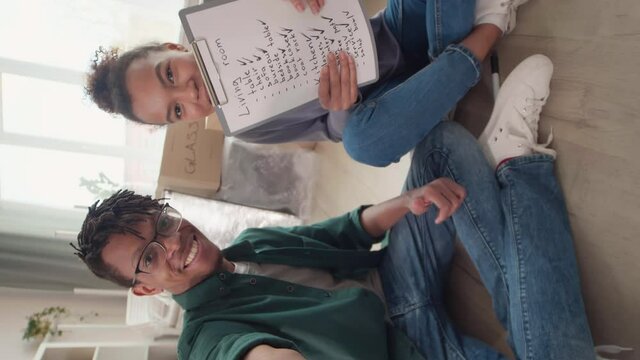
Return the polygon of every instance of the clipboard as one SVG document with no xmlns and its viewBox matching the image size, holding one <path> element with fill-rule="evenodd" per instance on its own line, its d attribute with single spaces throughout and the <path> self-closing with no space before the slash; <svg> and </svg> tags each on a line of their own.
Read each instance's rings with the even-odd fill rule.
<svg viewBox="0 0 640 360">
<path fill-rule="evenodd" d="M 183 9 L 179 13 L 182 24 L 222 128 L 227 136 L 233 136 L 277 118 L 280 114 L 291 111 L 316 100 L 320 68 L 326 63 L 326 54 L 331 51 L 345 50 L 353 56 L 356 63 L 358 85 L 363 86 L 378 80 L 377 52 L 369 21 L 365 14 L 360 0 L 327 0 L 319 15 L 314 15 L 308 10 L 299 14 L 289 2 L 277 0 L 213 0 L 203 4 Z"/>
</svg>

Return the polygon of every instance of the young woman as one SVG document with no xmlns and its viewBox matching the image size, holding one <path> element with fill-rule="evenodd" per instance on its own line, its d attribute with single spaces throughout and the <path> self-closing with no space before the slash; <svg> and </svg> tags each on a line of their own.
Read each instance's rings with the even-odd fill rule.
<svg viewBox="0 0 640 360">
<path fill-rule="evenodd" d="M 299 140 L 322 140 L 343 141 L 346 151 L 357 161 L 376 166 L 387 166 L 412 149 L 454 106 L 479 79 L 481 62 L 500 38 L 515 26 L 515 11 L 525 0 L 422 0 L 389 0 L 386 9 L 370 20 L 378 51 L 380 81 L 362 88 L 357 87 L 353 59 L 344 52 L 340 53 L 340 68 L 334 54 L 327 55 L 327 65 L 320 70 L 319 99 L 237 136 L 242 140 L 258 143 L 278 143 Z M 185 48 L 177 44 L 166 43 L 142 46 L 119 55 L 117 50 L 98 49 L 87 84 L 87 93 L 100 108 L 111 113 L 119 113 L 132 120 L 148 124 L 165 124 L 202 119 L 213 111 L 194 58 Z M 305 3 L 317 15 L 325 0 L 288 0 L 300 11 L 305 11 Z"/>
</svg>

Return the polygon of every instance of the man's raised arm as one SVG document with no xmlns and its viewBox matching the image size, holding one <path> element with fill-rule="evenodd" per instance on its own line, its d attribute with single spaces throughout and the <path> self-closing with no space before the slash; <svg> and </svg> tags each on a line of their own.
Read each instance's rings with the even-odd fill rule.
<svg viewBox="0 0 640 360">
<path fill-rule="evenodd" d="M 439 178 L 424 186 L 406 192 L 397 197 L 376 205 L 366 208 L 361 214 L 360 220 L 363 227 L 368 234 L 374 237 L 381 236 L 404 216 L 410 211 L 415 215 L 420 215 L 427 211 L 430 205 L 438 206 L 439 212 L 435 221 L 437 225 L 449 218 L 459 207 L 466 196 L 466 192 L 464 188 L 449 178 Z"/>
</svg>

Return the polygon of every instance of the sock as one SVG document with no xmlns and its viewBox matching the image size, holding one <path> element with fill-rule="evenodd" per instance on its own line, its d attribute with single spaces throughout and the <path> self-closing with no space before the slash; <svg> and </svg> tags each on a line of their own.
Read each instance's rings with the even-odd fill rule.
<svg viewBox="0 0 640 360">
<path fill-rule="evenodd" d="M 509 160 L 513 159 L 513 157 L 509 157 L 504 159 L 503 159 L 496 165 L 495 170 L 498 170 L 501 166 L 503 164 L 509 161 Z"/>
<path fill-rule="evenodd" d="M 503 33 L 505 33 L 508 25 L 508 7 L 501 5 L 506 0 L 477 0 L 476 3 L 474 25 L 487 24 L 492 24 L 501 29 Z"/>
</svg>

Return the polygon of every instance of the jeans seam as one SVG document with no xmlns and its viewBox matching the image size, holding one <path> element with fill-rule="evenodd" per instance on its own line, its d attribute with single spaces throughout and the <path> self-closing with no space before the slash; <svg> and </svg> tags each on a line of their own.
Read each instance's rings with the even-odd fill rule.
<svg viewBox="0 0 640 360">
<path fill-rule="evenodd" d="M 501 177 L 507 179 L 508 175 L 508 170 L 512 169 L 513 167 L 517 167 L 530 164 L 540 163 L 544 163 L 553 162 L 554 158 L 552 156 L 545 154 L 531 154 L 533 155 L 522 156 L 514 158 L 503 163 L 496 171 L 496 176 L 500 178 Z"/>
<path fill-rule="evenodd" d="M 368 99 L 363 103 L 359 106 L 368 106 L 373 108 L 373 111 L 369 114 L 369 118 L 373 117 L 373 115 L 378 107 L 378 104 L 384 102 L 388 97 L 396 92 L 401 88 L 403 84 L 401 83 L 388 90 L 383 93 L 372 99 Z M 375 142 L 382 138 L 386 137 L 388 132 L 393 132 L 393 130 L 390 126 L 385 132 L 380 132 L 377 137 L 373 138 L 369 138 L 369 143 Z M 415 76 L 421 72 L 428 69 L 425 67 L 411 76 Z M 476 74 L 476 80 L 473 81 L 476 82 L 479 76 L 479 71 L 474 67 Z M 364 148 L 366 145 L 359 144 L 357 148 Z M 465 52 L 459 51 L 463 54 Z"/>
<path fill-rule="evenodd" d="M 519 230 L 519 218 L 511 209 L 510 211 L 511 226 L 513 230 L 514 241 L 516 245 L 517 254 L 517 268 L 516 270 L 519 282 L 518 286 L 519 292 L 518 296 L 520 300 L 522 315 L 522 320 L 521 324 L 524 340 L 524 353 L 522 358 L 533 360 L 534 356 L 531 352 L 532 345 L 531 344 L 532 339 L 529 324 L 529 319 L 528 306 L 526 294 L 526 289 L 524 285 L 526 281 L 526 274 L 523 263 L 522 254 L 522 243 L 521 234 Z M 509 173 L 503 172 L 502 174 L 504 179 L 509 184 L 508 199 L 509 204 L 512 210 L 516 208 L 518 204 L 515 194 L 512 190 L 515 185 Z"/>
<path fill-rule="evenodd" d="M 445 340 L 445 344 L 449 350 L 453 352 L 461 359 L 467 359 L 461 351 L 456 345 L 456 342 L 451 340 L 447 331 L 443 324 L 443 321 L 440 314 L 440 312 L 437 308 L 433 309 L 433 313 L 437 322 L 437 325 L 440 330 L 440 332 Z M 405 316 L 409 312 L 411 312 L 421 308 L 424 308 L 434 306 L 435 304 L 423 302 L 424 303 L 415 303 L 403 312 L 399 314 L 395 315 L 389 315 L 392 321 L 397 318 Z M 430 311 L 429 309 L 424 311 Z"/>
<path fill-rule="evenodd" d="M 469 60 L 476 74 L 475 83 L 477 82 L 480 76 L 479 64 L 475 58 L 474 58 L 465 51 L 466 49 L 462 48 L 458 45 L 452 45 L 448 47 L 448 48 L 461 54 Z M 384 101 L 387 96 L 394 93 L 403 85 L 403 83 L 399 83 L 392 88 L 379 95 L 378 96 L 366 99 L 363 103 L 367 105 L 372 104 L 377 105 L 375 104 L 379 102 Z M 413 77 L 424 71 L 426 71 L 427 67 L 425 67 L 411 75 Z"/>
<path fill-rule="evenodd" d="M 451 45 L 447 47 L 452 50 L 460 53 L 469 60 L 473 67 L 476 73 L 476 83 L 479 79 L 481 74 L 480 68 L 480 64 L 479 62 L 468 49 L 463 46 L 463 45 L 458 44 L 456 45 Z"/>
<path fill-rule="evenodd" d="M 437 55 L 433 53 L 433 58 L 435 58 L 441 54 L 444 49 L 442 48 L 443 43 L 442 28 L 441 9 L 441 5 L 440 0 L 435 0 L 434 2 L 435 10 L 434 8 L 435 20 L 435 35 L 436 41 L 435 48 L 436 46 Z M 433 61 L 433 59 L 430 60 Z"/>
<path fill-rule="evenodd" d="M 476 229 L 482 236 L 483 240 L 483 244 L 491 250 L 490 252 L 495 262 L 501 270 L 501 275 L 504 277 L 506 274 L 506 269 L 496 257 L 497 250 L 486 241 L 488 237 L 483 227 L 478 224 L 476 213 L 472 206 L 465 199 L 463 202 L 465 208 L 473 220 L 473 224 Z M 434 153 L 438 153 L 445 159 L 446 165 L 446 171 L 451 177 L 451 178 L 457 182 L 459 182 L 458 178 L 455 174 L 456 171 L 454 169 L 450 164 L 449 158 L 445 148 L 434 147 L 427 153 L 427 157 L 429 157 Z"/>
<path fill-rule="evenodd" d="M 411 312 L 417 309 L 427 307 L 432 307 L 436 305 L 436 303 L 430 300 L 432 299 L 428 297 L 427 301 L 421 300 L 423 301 L 418 301 L 411 299 L 405 303 L 409 304 L 403 304 L 399 306 L 388 307 L 389 316 L 391 319 L 403 316 L 404 315 L 409 312 Z"/>
<path fill-rule="evenodd" d="M 485 231 L 478 223 L 476 214 L 472 206 L 471 207 L 466 198 L 463 201 L 464 208 L 467 212 L 472 220 L 472 224 L 481 237 L 484 251 L 488 250 L 490 256 L 500 271 L 500 278 L 505 289 L 509 288 L 506 279 L 506 269 L 496 255 L 497 251 L 490 244 L 487 240 L 488 236 Z M 427 158 L 438 152 L 445 160 L 445 164 L 446 171 L 454 181 L 459 182 L 458 178 L 455 174 L 455 169 L 451 165 L 446 148 L 441 148 L 436 145 L 426 154 Z M 510 303 L 508 291 L 505 295 L 506 297 L 507 304 Z"/>
<path fill-rule="evenodd" d="M 439 313 L 437 312 L 436 311 L 436 316 L 438 324 L 439 327 L 441 332 L 446 340 L 446 346 L 450 348 L 451 351 L 456 353 L 457 356 L 461 359 L 465 360 L 466 358 L 462 352 L 461 354 L 461 349 L 453 345 L 457 343 L 453 341 L 449 338 L 448 333 L 444 327 L 442 323 L 442 320 Z"/>
<path fill-rule="evenodd" d="M 403 4 L 403 0 L 399 0 L 398 3 L 399 4 L 398 9 L 398 29 L 397 29 L 399 33 L 399 39 L 403 39 L 403 13 L 402 9 L 404 8 Z"/>
</svg>

